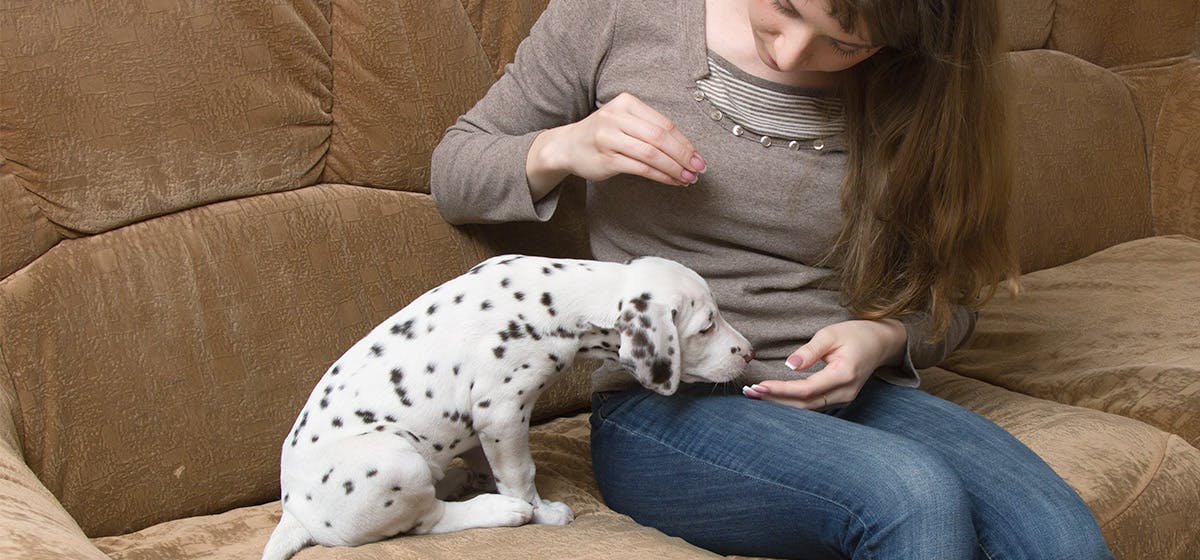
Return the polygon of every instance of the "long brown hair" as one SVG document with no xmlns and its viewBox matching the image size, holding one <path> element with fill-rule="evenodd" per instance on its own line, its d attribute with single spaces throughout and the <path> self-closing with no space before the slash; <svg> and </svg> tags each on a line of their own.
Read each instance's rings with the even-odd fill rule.
<svg viewBox="0 0 1200 560">
<path fill-rule="evenodd" d="M 884 46 L 877 53 L 848 70 L 844 87 L 849 169 L 841 196 L 843 224 L 835 249 L 846 307 L 860 318 L 877 319 L 928 311 L 932 320 L 931 339 L 941 339 L 948 328 L 954 303 L 977 309 L 995 293 L 997 282 L 1005 281 L 1010 292 L 1016 294 L 1019 268 L 1007 229 L 1012 174 L 1008 143 L 998 11 L 995 0 L 831 0 L 831 13 L 848 32 L 863 23 L 874 44 Z"/>
</svg>

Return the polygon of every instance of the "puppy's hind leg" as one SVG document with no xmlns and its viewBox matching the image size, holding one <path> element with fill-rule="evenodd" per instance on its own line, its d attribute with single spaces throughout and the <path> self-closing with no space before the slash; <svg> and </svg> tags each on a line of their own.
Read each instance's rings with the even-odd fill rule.
<svg viewBox="0 0 1200 560">
<path fill-rule="evenodd" d="M 476 447 L 461 454 L 461 458 L 464 462 L 464 466 L 448 469 L 444 477 L 437 484 L 437 498 L 445 500 L 457 500 L 474 492 L 497 493 L 495 481 L 491 468 L 481 447 Z"/>
<path fill-rule="evenodd" d="M 491 470 L 481 448 L 466 451 L 462 456 L 467 468 L 451 470 L 444 479 L 437 484 L 438 501 L 418 526 L 414 529 L 413 533 L 443 533 L 478 527 L 522 526 L 533 518 L 534 513 L 532 504 L 519 499 L 494 493 L 495 485 Z M 484 493 L 465 501 L 445 501 L 440 499 L 444 494 L 488 490 L 493 493 Z M 458 480 L 446 480 L 453 477 Z"/>
<path fill-rule="evenodd" d="M 450 502 L 438 500 L 435 506 L 411 532 L 415 534 L 437 534 L 475 528 L 518 526 L 529 522 L 533 516 L 533 506 L 519 499 L 497 494 L 482 494 L 463 502 Z"/>
<path fill-rule="evenodd" d="M 288 507 L 308 530 L 317 544 L 336 546 L 353 546 L 381 540 L 405 533 L 439 533 L 479 527 L 516 526 L 528 522 L 533 515 L 531 505 L 520 500 L 492 494 L 482 495 L 466 502 L 445 502 L 435 497 L 435 477 L 427 461 L 413 446 L 406 432 L 372 431 L 313 448 L 306 459 L 305 481 L 294 481 L 306 489 L 300 499 L 289 502 Z"/>
</svg>

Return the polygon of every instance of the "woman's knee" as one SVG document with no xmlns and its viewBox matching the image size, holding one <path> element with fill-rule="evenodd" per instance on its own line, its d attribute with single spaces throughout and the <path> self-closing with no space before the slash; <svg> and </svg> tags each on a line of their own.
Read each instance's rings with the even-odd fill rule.
<svg viewBox="0 0 1200 560">
<path fill-rule="evenodd" d="M 1015 559 L 1034 558 L 1052 560 L 1110 560 L 1114 557 L 1103 536 L 1095 517 L 1083 501 L 1073 496 L 1064 499 L 1059 496 L 1038 496 L 1034 493 L 1024 493 L 1025 497 L 1016 508 L 1011 504 L 991 508 L 1006 512 L 1002 519 L 989 518 L 980 532 L 980 544 L 992 559 Z M 1022 494 L 1017 488 L 1013 494 Z"/>
</svg>

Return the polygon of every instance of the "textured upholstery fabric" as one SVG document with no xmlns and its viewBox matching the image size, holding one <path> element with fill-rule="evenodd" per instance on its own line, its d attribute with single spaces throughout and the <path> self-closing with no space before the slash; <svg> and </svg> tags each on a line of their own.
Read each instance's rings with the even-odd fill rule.
<svg viewBox="0 0 1200 560">
<path fill-rule="evenodd" d="M 533 0 L 517 4 L 490 2 L 483 0 L 461 0 L 481 46 L 487 55 L 494 72 L 494 78 L 498 78 L 503 73 L 505 65 L 512 60 L 517 46 L 524 38 L 547 4 L 549 0 Z"/>
<path fill-rule="evenodd" d="M 21 186 L 17 177 L 11 174 L 0 174 L 0 279 L 32 261 L 51 247 L 61 238 L 38 206 L 36 197 Z M 4 159 L 0 148 L 0 160 Z"/>
<path fill-rule="evenodd" d="M 287 190 L 317 182 L 328 137 L 330 90 L 327 16 L 315 2 L 247 2 L 228 0 L 199 3 L 156 1 L 146 5 L 123 2 L 7 2 L 0 12 L 0 65 L 4 78 L 0 85 L 0 138 L 6 170 L 38 198 L 37 205 L 51 222 L 70 233 L 97 233 L 150 217 L 234 197 Z"/>
<path fill-rule="evenodd" d="M 1176 69 L 1176 76 L 1167 89 L 1160 113 L 1155 123 L 1155 141 L 1152 153 L 1152 198 L 1156 231 L 1160 233 L 1183 233 L 1200 240 L 1200 193 L 1195 186 L 1200 183 L 1200 97 L 1200 57 L 1193 57 L 1179 64 Z"/>
<path fill-rule="evenodd" d="M 269 500 L 277 493 L 279 446 L 299 407 L 324 369 L 357 339 L 420 293 L 465 270 L 483 257 L 477 245 L 443 222 L 427 196 L 338 185 L 323 186 L 220 203 L 61 244 L 33 264 L 0 282 L 0 316 L 23 318 L 0 323 L 6 365 L 17 389 L 26 462 L 90 536 L 118 534 L 170 519 Z"/>
<path fill-rule="evenodd" d="M 1095 0 L 1055 0 L 1054 25 L 1046 47 L 1068 53 L 1106 68 L 1150 60 L 1176 57 L 1192 53 L 1196 47 L 1197 23 L 1200 19 L 1200 3 L 1195 0 L 1182 0 L 1099 2 Z"/>
<path fill-rule="evenodd" d="M 1111 72 L 1056 51 L 1038 50 L 1011 53 L 1015 175 L 1012 221 L 1023 271 L 1032 271 L 1065 263 L 1111 245 L 1151 234 L 1148 166 L 1143 145 L 1142 126 L 1123 82 Z"/>
<path fill-rule="evenodd" d="M 981 311 L 973 338 L 943 365 L 945 369 L 1035 397 L 1119 414 L 1147 422 L 1200 448 L 1200 241 L 1182 236 L 1145 238 L 1118 245 L 1066 265 L 1023 276 L 1023 293 L 1016 301 L 1000 295 Z"/>
<path fill-rule="evenodd" d="M 19 457 L 6 450 L 0 451 L 0 518 L 4 519 L 0 526 L 0 556 L 34 560 L 71 559 L 103 559 L 107 557 L 93 546 L 69 514 L 64 510 Z"/>
<path fill-rule="evenodd" d="M 465 40 L 474 34 L 458 0 L 427 0 L 419 2 L 361 2 L 334 0 L 333 21 L 338 31 L 333 36 L 334 87 L 338 96 L 333 108 L 334 128 L 323 180 L 428 193 L 430 153 L 446 127 L 481 96 L 493 80 L 493 68 L 476 40 Z"/>
<path fill-rule="evenodd" d="M 409 558 L 455 560 L 480 557 L 503 558 L 576 558 L 599 559 L 655 558 L 687 560 L 718 557 L 637 524 L 625 516 L 614 513 L 602 504 L 589 464 L 589 430 L 585 415 L 560 419 L 532 430 L 531 447 L 538 469 L 536 482 L 543 498 L 567 502 L 576 511 L 577 519 L 564 528 L 529 525 L 517 528 L 482 529 L 459 533 L 405 537 L 353 548 L 312 548 L 303 550 L 294 558 L 375 559 Z M 134 534 L 94 540 L 96 545 L 116 560 L 154 560 L 165 556 L 175 559 L 202 558 L 218 560 L 248 558 L 260 553 L 281 512 L 277 503 L 241 509 L 215 516 L 192 518 L 160 525 Z"/>
<path fill-rule="evenodd" d="M 1002 30 L 1007 41 L 1008 49 L 1013 51 L 1028 50 L 1043 48 L 1050 35 L 1054 14 L 1055 0 L 1007 0 L 999 3 L 1003 19 Z"/>
</svg>

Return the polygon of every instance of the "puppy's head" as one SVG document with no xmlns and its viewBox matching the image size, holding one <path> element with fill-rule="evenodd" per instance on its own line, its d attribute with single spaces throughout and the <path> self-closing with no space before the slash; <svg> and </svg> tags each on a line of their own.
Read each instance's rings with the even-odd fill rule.
<svg viewBox="0 0 1200 560">
<path fill-rule="evenodd" d="M 753 355 L 750 343 L 722 318 L 706 282 L 694 271 L 676 262 L 656 257 L 641 257 L 631 262 L 624 295 L 618 305 L 618 316 L 614 325 L 620 334 L 619 362 L 644 386 L 664 395 L 672 395 L 678 388 L 680 382 L 724 382 L 737 378 Z"/>
</svg>

